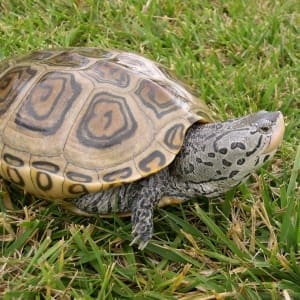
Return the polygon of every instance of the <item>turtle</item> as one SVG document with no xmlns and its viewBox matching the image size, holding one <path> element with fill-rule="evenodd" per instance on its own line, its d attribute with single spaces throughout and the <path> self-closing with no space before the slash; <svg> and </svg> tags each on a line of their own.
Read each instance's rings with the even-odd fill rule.
<svg viewBox="0 0 300 300">
<path fill-rule="evenodd" d="M 208 198 L 220 196 L 247 179 L 250 175 L 274 155 L 283 138 L 284 130 L 284 118 L 280 111 L 261 111 L 221 122 L 216 120 L 208 106 L 161 65 L 141 55 L 125 51 L 83 47 L 79 48 L 37 50 L 21 57 L 7 59 L 0 64 L 0 176 L 36 197 L 55 201 L 76 214 L 110 216 L 116 214 L 131 216 L 132 228 L 131 245 L 137 244 L 139 249 L 144 249 L 153 236 L 153 215 L 155 207 L 179 203 L 202 196 Z"/>
</svg>

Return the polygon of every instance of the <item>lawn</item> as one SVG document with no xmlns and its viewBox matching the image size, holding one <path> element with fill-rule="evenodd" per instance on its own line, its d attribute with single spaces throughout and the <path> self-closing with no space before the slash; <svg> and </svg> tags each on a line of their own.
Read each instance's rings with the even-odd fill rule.
<svg viewBox="0 0 300 300">
<path fill-rule="evenodd" d="M 3 183 L 0 201 L 0 299 L 179 299 L 183 300 L 238 299 L 300 299 L 300 193 L 299 189 L 300 165 L 300 40 L 300 6 L 297 0 L 270 0 L 256 1 L 230 0 L 226 1 L 172 0 L 85 0 L 64 1 L 56 0 L 0 0 L 0 59 L 24 54 L 36 49 L 88 46 L 111 49 L 115 48 L 137 52 L 164 65 L 179 78 L 187 83 L 209 106 L 214 114 L 222 120 L 261 110 L 281 110 L 285 117 L 286 127 L 284 140 L 274 159 L 255 174 L 244 184 L 222 197 L 210 200 L 199 199 L 177 206 L 155 210 L 155 235 L 143 252 L 131 245 L 131 227 L 129 219 L 115 216 L 111 219 L 89 218 L 72 215 L 55 204 L 26 195 Z M 4 204 L 11 199 L 12 209 L 7 209 Z"/>
</svg>

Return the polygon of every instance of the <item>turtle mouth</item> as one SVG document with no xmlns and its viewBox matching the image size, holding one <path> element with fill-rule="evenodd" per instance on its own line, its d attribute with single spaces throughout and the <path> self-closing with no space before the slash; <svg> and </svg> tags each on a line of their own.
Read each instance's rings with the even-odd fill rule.
<svg viewBox="0 0 300 300">
<path fill-rule="evenodd" d="M 273 126 L 273 128 L 271 138 L 269 144 L 264 151 L 263 154 L 271 153 L 272 152 L 276 149 L 277 149 L 281 142 L 283 138 L 285 128 L 284 119 L 282 114 L 279 110 L 278 113 L 277 111 L 278 115 Z"/>
</svg>

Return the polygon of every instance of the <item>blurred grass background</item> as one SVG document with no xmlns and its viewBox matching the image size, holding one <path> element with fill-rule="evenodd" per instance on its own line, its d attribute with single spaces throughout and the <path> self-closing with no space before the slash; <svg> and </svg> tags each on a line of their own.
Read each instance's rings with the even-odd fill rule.
<svg viewBox="0 0 300 300">
<path fill-rule="evenodd" d="M 299 48 L 300 8 L 297 0 L 278 1 L 230 0 L 226 1 L 130 0 L 85 0 L 70 1 L 46 0 L 0 0 L 0 59 L 23 54 L 36 49 L 87 46 L 134 51 L 165 65 L 182 80 L 189 84 L 220 118 L 224 119 L 260 110 L 281 110 L 285 116 L 286 130 L 284 142 L 274 159 L 242 186 L 220 198 L 209 201 L 203 199 L 156 211 L 154 238 L 143 252 L 129 246 L 131 226 L 129 219 L 114 218 L 107 220 L 74 216 L 55 205 L 20 193 L 14 190 L 7 193 L 3 184 L 0 206 L 0 298 L 7 299 L 255 299 L 300 299 L 300 203 L 299 180 L 300 159 L 299 134 L 300 127 Z M 5 210 L 3 203 L 9 194 L 13 204 L 13 210 Z"/>
</svg>

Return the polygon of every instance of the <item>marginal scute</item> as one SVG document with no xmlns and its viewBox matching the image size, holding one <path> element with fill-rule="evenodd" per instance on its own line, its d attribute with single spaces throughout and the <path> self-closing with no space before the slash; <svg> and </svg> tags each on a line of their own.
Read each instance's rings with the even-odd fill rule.
<svg viewBox="0 0 300 300">
<path fill-rule="evenodd" d="M 63 177 L 64 175 L 64 181 L 61 187 L 64 195 L 70 198 L 78 197 L 80 194 L 89 193 L 95 193 L 100 191 L 103 187 L 103 183 L 101 179 L 98 175 L 96 170 L 93 169 L 81 168 L 69 162 L 64 169 Z"/>
<path fill-rule="evenodd" d="M 9 165 L 17 167 L 20 167 L 24 165 L 24 161 L 20 158 L 9 153 L 4 153 L 3 158 L 4 161 Z"/>
<path fill-rule="evenodd" d="M 159 171 L 170 164 L 180 150 L 187 130 L 195 122 L 209 122 L 211 118 L 207 106 L 192 95 L 160 66 L 154 62 L 136 54 L 113 50 L 109 51 L 95 48 L 72 48 L 68 50 L 64 49 L 37 51 L 25 56 L 0 63 L 0 176 L 22 187 L 28 192 L 42 198 L 61 199 L 66 205 L 71 207 L 66 200 L 88 193 L 95 193 L 122 184 L 135 181 Z"/>
<path fill-rule="evenodd" d="M 43 191 L 44 192 L 46 192 L 52 189 L 53 188 L 53 184 L 51 176 L 46 172 L 38 171 L 36 175 L 36 183 L 39 189 Z"/>
<path fill-rule="evenodd" d="M 1 149 L 0 172 L 1 177 L 25 189 L 29 192 L 33 192 L 37 190 L 33 185 L 32 180 L 30 176 L 30 168 L 28 164 L 29 162 L 30 154 L 23 151 L 19 151 L 6 145 L 1 145 Z"/>
<path fill-rule="evenodd" d="M 24 179 L 23 179 L 21 174 L 20 173 L 17 168 L 9 167 L 8 166 L 6 171 L 8 176 L 8 179 L 15 184 L 21 187 L 24 187 L 25 185 Z"/>
<path fill-rule="evenodd" d="M 68 190 L 70 194 L 78 196 L 79 195 L 86 193 L 88 193 L 88 191 L 86 187 L 84 186 L 86 185 L 80 184 L 71 184 L 68 189 Z"/>
<path fill-rule="evenodd" d="M 62 186 L 64 179 L 62 172 L 64 170 L 66 162 L 64 161 L 63 157 L 57 157 L 37 156 L 31 154 L 27 162 L 30 166 L 29 171 L 29 175 L 32 180 L 32 185 L 36 195 L 43 198 L 48 197 L 49 199 L 54 198 L 58 198 L 62 193 Z M 33 192 L 30 190 L 31 194 Z"/>
<path fill-rule="evenodd" d="M 32 161 L 32 166 L 37 169 L 38 169 L 52 173 L 58 173 L 60 168 L 59 167 L 58 165 L 51 162 L 45 161 L 34 161 L 33 163 Z"/>
<path fill-rule="evenodd" d="M 73 181 L 76 181 L 84 183 L 88 183 L 92 182 L 92 177 L 88 175 L 76 172 L 70 171 L 69 170 L 66 174 L 66 177 L 69 179 Z"/>
<path fill-rule="evenodd" d="M 166 162 L 166 158 L 164 154 L 161 151 L 155 150 L 152 152 L 142 160 L 140 161 L 138 165 L 140 170 L 145 173 L 148 172 L 152 172 L 156 170 L 160 170 L 165 164 Z"/>
<path fill-rule="evenodd" d="M 107 182 L 115 182 L 127 179 L 131 176 L 133 172 L 131 168 L 129 167 L 127 167 L 125 168 L 113 171 L 109 173 L 107 173 L 103 176 L 103 180 Z"/>
</svg>

